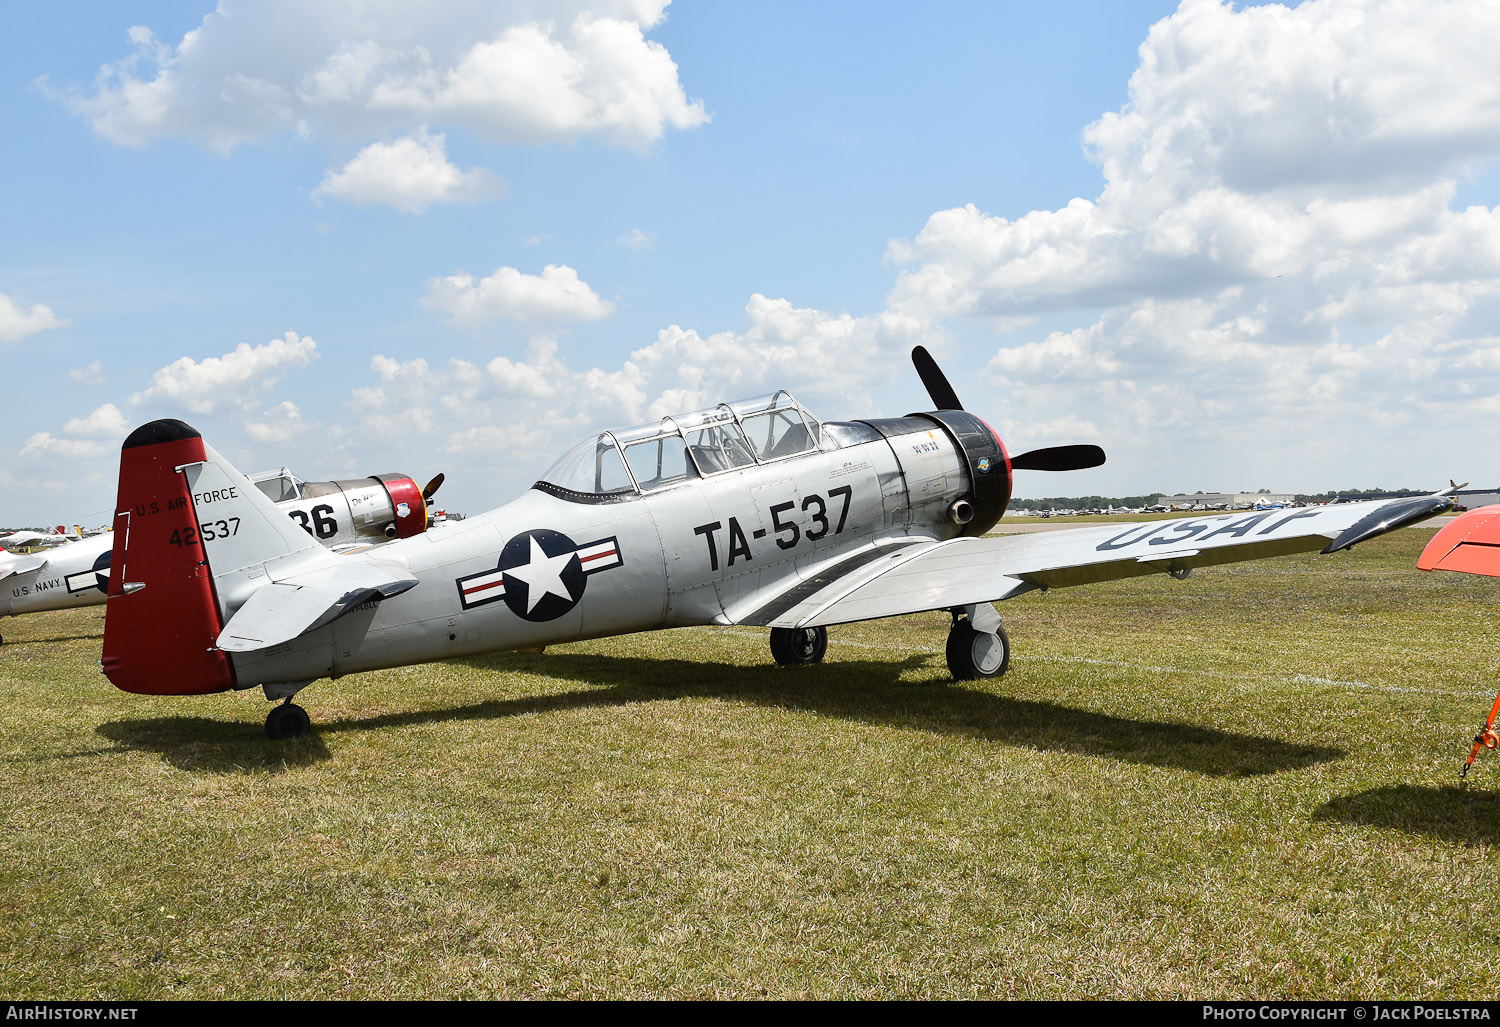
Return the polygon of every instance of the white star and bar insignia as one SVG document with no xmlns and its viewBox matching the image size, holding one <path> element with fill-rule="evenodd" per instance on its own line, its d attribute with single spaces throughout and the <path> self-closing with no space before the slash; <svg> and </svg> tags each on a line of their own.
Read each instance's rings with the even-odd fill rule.
<svg viewBox="0 0 1500 1027">
<path fill-rule="evenodd" d="M 537 621 L 554 619 L 568 613 L 582 597 L 587 576 L 622 565 L 623 561 L 616 536 L 578 546 L 566 535 L 547 529 L 539 529 L 514 537 L 503 549 L 498 568 L 455 579 L 462 606 L 466 610 L 504 600 L 519 617 Z"/>
</svg>

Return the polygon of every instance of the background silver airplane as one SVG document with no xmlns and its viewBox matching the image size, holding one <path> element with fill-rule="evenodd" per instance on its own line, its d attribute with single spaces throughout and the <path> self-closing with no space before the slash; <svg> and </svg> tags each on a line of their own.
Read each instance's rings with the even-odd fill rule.
<svg viewBox="0 0 1500 1027">
<path fill-rule="evenodd" d="M 60 524 L 53 532 L 47 533 L 28 530 L 20 530 L 0 536 L 0 549 L 14 554 L 23 550 L 45 549 L 75 541 L 85 536 L 76 528 L 70 533 Z"/>
<path fill-rule="evenodd" d="M 421 490 L 407 475 L 384 474 L 362 479 L 305 483 L 284 469 L 257 476 L 251 481 L 309 536 L 325 546 L 338 549 L 369 545 L 424 532 L 430 523 L 428 501 L 445 479 L 440 473 Z M 62 542 L 41 553 L 23 554 L 0 552 L 0 617 L 103 604 L 106 600 L 108 576 L 114 542 L 111 532 L 92 536 L 41 536 Z"/>
<path fill-rule="evenodd" d="M 992 603 L 1036 590 L 1155 573 L 1184 577 L 1192 567 L 1320 549 L 1331 552 L 1449 508 L 1445 496 L 1071 529 L 1023 536 L 984 537 L 1007 509 L 1014 471 L 1075 469 L 1103 463 L 1098 446 L 1058 446 L 1011 457 L 987 423 L 965 410 L 930 356 L 918 346 L 912 356 L 936 409 L 899 418 L 819 423 L 785 391 L 584 439 L 513 503 L 448 528 L 354 552 L 330 552 L 299 530 L 186 423 L 168 419 L 141 426 L 123 444 L 103 656 L 103 670 L 121 690 L 149 694 L 196 694 L 259 686 L 277 705 L 265 721 L 272 738 L 305 734 L 310 719 L 290 698 L 320 677 L 629 632 L 705 624 L 769 625 L 771 654 L 781 664 L 817 663 L 827 650 L 827 625 L 930 610 L 951 612 L 947 665 L 958 680 L 1005 673 L 1010 643 Z"/>
</svg>

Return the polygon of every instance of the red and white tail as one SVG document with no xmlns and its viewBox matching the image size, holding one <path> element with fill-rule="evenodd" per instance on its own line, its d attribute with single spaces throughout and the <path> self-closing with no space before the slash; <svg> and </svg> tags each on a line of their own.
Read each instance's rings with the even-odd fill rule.
<svg viewBox="0 0 1500 1027">
<path fill-rule="evenodd" d="M 227 690 L 236 685 L 230 656 L 217 648 L 216 641 L 231 611 L 265 578 L 264 563 L 318 546 L 182 420 L 157 420 L 137 429 L 123 442 L 110 570 L 102 664 L 107 678 L 124 691 L 151 694 L 198 694 Z"/>
</svg>

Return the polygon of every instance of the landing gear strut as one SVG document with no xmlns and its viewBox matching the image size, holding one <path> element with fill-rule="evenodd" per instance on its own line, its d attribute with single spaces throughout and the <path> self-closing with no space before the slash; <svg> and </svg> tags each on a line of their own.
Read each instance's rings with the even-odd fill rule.
<svg viewBox="0 0 1500 1027">
<path fill-rule="evenodd" d="M 289 701 L 272 709 L 265 722 L 265 730 L 268 737 L 275 740 L 293 739 L 306 735 L 310 730 L 310 719 L 304 708 Z"/>
<path fill-rule="evenodd" d="M 770 634 L 770 649 L 776 663 L 786 666 L 819 663 L 825 655 L 828 642 L 827 628 L 821 627 L 799 629 L 772 628 Z"/>
<path fill-rule="evenodd" d="M 954 611 L 954 617 L 946 647 L 946 658 L 950 672 L 955 680 L 970 680 L 1002 676 L 1008 669 L 1010 650 L 1009 640 L 998 615 L 989 604 L 978 604 Z"/>
</svg>

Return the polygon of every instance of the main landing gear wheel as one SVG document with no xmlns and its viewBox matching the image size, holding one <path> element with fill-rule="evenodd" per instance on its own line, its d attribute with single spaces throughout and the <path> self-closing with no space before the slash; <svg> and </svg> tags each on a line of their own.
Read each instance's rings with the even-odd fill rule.
<svg viewBox="0 0 1500 1027">
<path fill-rule="evenodd" d="M 945 647 L 949 671 L 956 680 L 970 680 L 1001 676 L 1007 671 L 1010 653 L 1008 637 L 1002 626 L 997 626 L 994 634 L 976 630 L 967 618 L 955 618 Z"/>
<path fill-rule="evenodd" d="M 265 722 L 265 730 L 268 737 L 277 740 L 291 739 L 306 735 L 310 730 L 310 719 L 305 709 L 293 703 L 288 702 L 272 709 Z"/>
<path fill-rule="evenodd" d="M 777 664 L 786 666 L 819 663 L 825 655 L 828 642 L 827 629 L 821 627 L 798 629 L 772 628 L 770 634 L 770 650 Z"/>
</svg>

